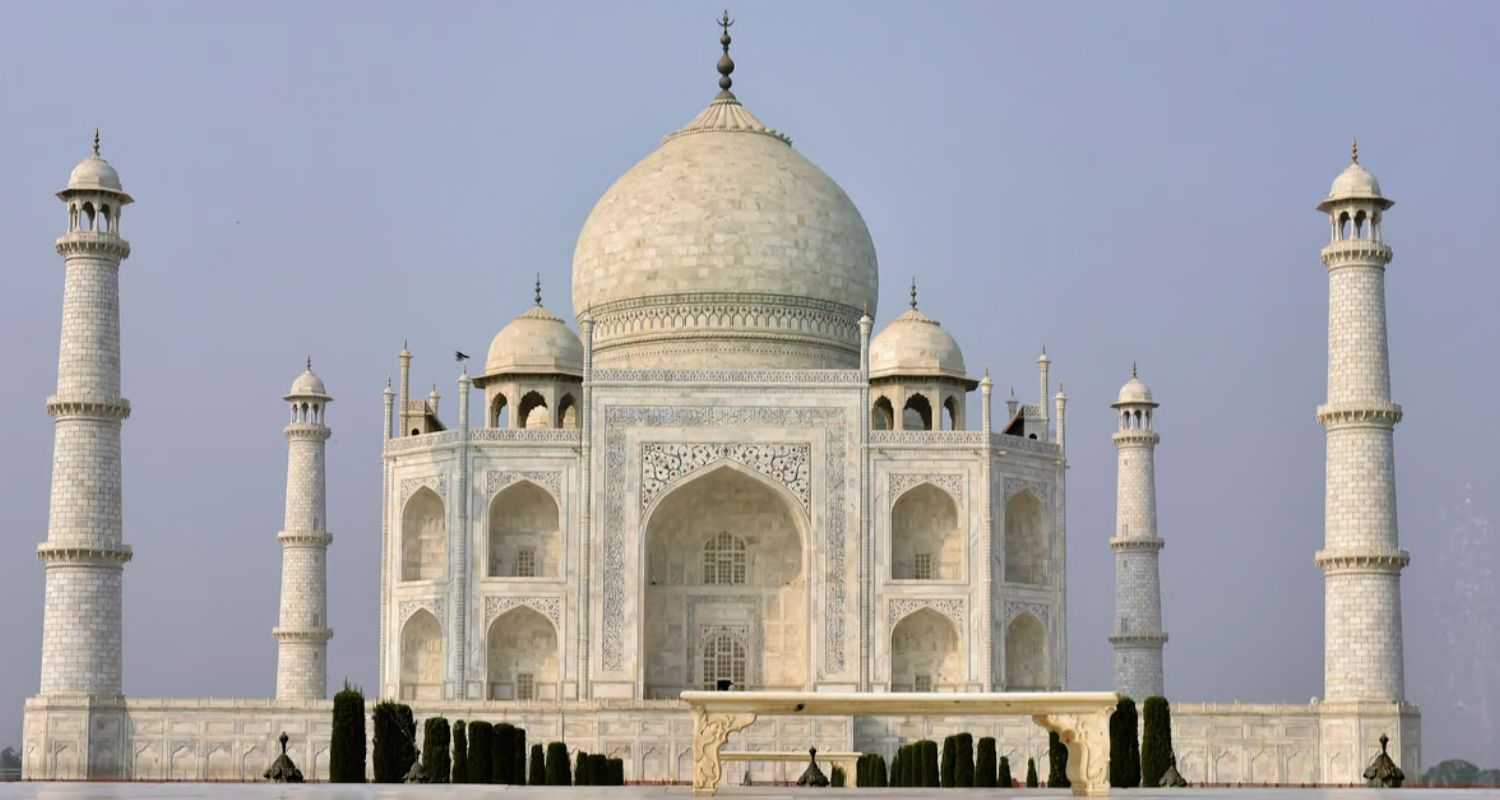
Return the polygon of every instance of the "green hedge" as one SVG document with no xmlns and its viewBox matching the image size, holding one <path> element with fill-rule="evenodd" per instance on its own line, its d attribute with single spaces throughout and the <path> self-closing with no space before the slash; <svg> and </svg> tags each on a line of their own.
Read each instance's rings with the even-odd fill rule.
<svg viewBox="0 0 1500 800">
<path fill-rule="evenodd" d="M 1037 788 L 1039 784 L 1034 758 L 1028 758 L 1026 780 L 1025 784 L 1027 788 Z"/>
<path fill-rule="evenodd" d="M 944 788 L 957 788 L 957 754 L 956 737 L 951 735 L 945 737 L 942 744 L 940 786 Z"/>
<path fill-rule="evenodd" d="M 838 766 L 833 766 L 831 770 L 830 781 L 830 787 L 835 788 L 844 788 L 846 783 L 846 777 L 843 768 Z"/>
<path fill-rule="evenodd" d="M 1015 784 L 1008 759 L 1008 757 L 1002 756 L 999 761 L 997 780 L 998 786 L 1002 788 L 1013 788 Z"/>
<path fill-rule="evenodd" d="M 982 788 L 993 788 L 998 786 L 997 777 L 996 740 L 992 737 L 982 737 L 978 743 L 978 747 L 974 786 Z"/>
<path fill-rule="evenodd" d="M 468 727 L 469 746 L 468 751 L 468 783 L 492 783 L 494 726 L 490 723 L 483 721 L 472 721 Z"/>
<path fill-rule="evenodd" d="M 451 766 L 449 751 L 450 743 L 450 730 L 448 722 L 444 717 L 438 716 L 426 720 L 424 724 L 424 736 L 421 757 L 423 768 L 430 783 L 449 783 Z"/>
<path fill-rule="evenodd" d="M 921 765 L 921 786 L 929 788 L 937 788 L 941 786 L 939 766 L 939 748 L 937 742 L 930 740 L 924 740 L 920 743 L 922 746 Z"/>
<path fill-rule="evenodd" d="M 591 767 L 592 763 L 587 752 L 580 749 L 576 754 L 573 775 L 573 785 L 578 786 L 593 785 L 591 779 Z"/>
<path fill-rule="evenodd" d="M 514 769 L 514 726 L 508 723 L 495 724 L 493 737 L 491 741 L 492 745 L 491 783 L 500 784 L 512 784 Z"/>
<path fill-rule="evenodd" d="M 366 755 L 365 702 L 361 691 L 353 687 L 346 681 L 342 690 L 334 696 L 332 730 L 329 759 L 330 783 L 364 783 L 366 779 Z"/>
<path fill-rule="evenodd" d="M 1051 788 L 1065 788 L 1070 787 L 1071 783 L 1066 774 L 1068 758 L 1067 750 L 1061 741 L 1058 733 L 1049 731 L 1049 772 L 1046 785 Z"/>
<path fill-rule="evenodd" d="M 1169 767 L 1173 757 L 1170 712 L 1168 701 L 1161 696 L 1152 696 L 1145 700 L 1142 710 L 1144 732 L 1140 747 L 1141 785 L 1147 787 L 1159 787 L 1161 777 Z"/>
<path fill-rule="evenodd" d="M 956 751 L 956 786 L 960 788 L 971 788 L 975 786 L 974 739 L 970 733 L 960 733 L 955 737 Z"/>
<path fill-rule="evenodd" d="M 1141 772 L 1140 749 L 1138 735 L 1138 722 L 1136 706 L 1130 697 L 1122 697 L 1110 721 L 1110 754 L 1109 779 L 1111 787 L 1132 788 L 1140 786 Z"/>
<path fill-rule="evenodd" d="M 856 765 L 856 783 L 857 787 L 880 788 L 888 786 L 888 779 L 885 759 L 880 754 L 870 753 L 861 756 Z"/>
<path fill-rule="evenodd" d="M 572 775 L 567 752 L 566 745 L 560 742 L 550 742 L 547 747 L 545 770 L 547 786 L 568 786 L 573 785 Z"/>
<path fill-rule="evenodd" d="M 531 746 L 528 767 L 527 784 L 535 786 L 548 785 L 545 769 L 545 760 L 543 747 L 540 743 L 536 743 Z"/>
<path fill-rule="evenodd" d="M 406 773 L 401 770 L 405 735 L 401 730 L 400 705 L 392 701 L 383 701 L 376 704 L 373 710 L 373 775 L 375 783 L 400 783 Z"/>
<path fill-rule="evenodd" d="M 452 728 L 452 757 L 451 782 L 459 784 L 468 782 L 468 748 L 467 727 L 465 721 L 457 719 Z"/>
</svg>

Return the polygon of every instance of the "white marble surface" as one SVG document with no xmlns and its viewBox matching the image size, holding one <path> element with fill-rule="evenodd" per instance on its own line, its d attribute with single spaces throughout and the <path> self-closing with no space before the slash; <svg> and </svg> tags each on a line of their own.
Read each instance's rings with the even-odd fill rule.
<svg viewBox="0 0 1500 800">
<path fill-rule="evenodd" d="M 557 797 L 582 798 L 605 796 L 630 800 L 649 798 L 692 798 L 688 786 L 651 786 L 550 788 L 471 785 L 420 786 L 307 784 L 295 786 L 260 784 L 202 783 L 145 784 L 141 783 L 79 783 L 0 783 L 0 800 L 191 800 L 197 798 L 317 798 L 321 800 L 461 797 L 469 798 L 501 796 L 523 800 Z M 731 798 L 857 797 L 908 798 L 1007 798 L 1072 797 L 1067 789 L 1001 790 L 887 789 L 852 791 L 828 789 L 801 789 L 770 787 L 726 787 L 716 797 Z M 1272 800 L 1323 800 L 1391 797 L 1389 792 L 1367 789 L 1191 789 L 1115 791 L 1112 796 L 1156 800 L 1203 800 L 1207 798 L 1268 798 Z M 1413 789 L 1400 792 L 1402 800 L 1457 798 L 1464 800 L 1495 800 L 1500 797 L 1500 789 Z"/>
</svg>

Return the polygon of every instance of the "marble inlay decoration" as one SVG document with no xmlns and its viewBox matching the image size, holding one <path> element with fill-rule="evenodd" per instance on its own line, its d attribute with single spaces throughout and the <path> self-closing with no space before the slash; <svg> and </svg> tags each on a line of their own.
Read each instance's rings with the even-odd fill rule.
<svg viewBox="0 0 1500 800">
<path fill-rule="evenodd" d="M 643 510 L 681 478 L 716 463 L 727 461 L 744 466 L 783 485 L 796 497 L 805 511 L 809 510 L 811 490 L 810 466 L 811 446 L 805 443 L 692 443 L 648 442 L 641 445 L 641 473 L 640 506 Z"/>
</svg>

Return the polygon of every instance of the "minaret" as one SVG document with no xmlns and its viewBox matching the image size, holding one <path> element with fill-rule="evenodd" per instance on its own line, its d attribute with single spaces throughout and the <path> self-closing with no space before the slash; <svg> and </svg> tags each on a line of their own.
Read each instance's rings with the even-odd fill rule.
<svg viewBox="0 0 1500 800">
<path fill-rule="evenodd" d="M 1392 432 L 1403 411 L 1391 402 L 1385 312 L 1384 273 L 1393 251 L 1383 240 L 1383 213 L 1394 204 L 1382 196 L 1376 178 L 1358 163 L 1357 142 L 1349 165 L 1335 180 L 1328 196 L 1317 207 L 1329 216 L 1331 241 L 1320 253 L 1329 276 L 1329 310 L 1327 402 L 1316 411 L 1326 436 L 1325 519 L 1324 547 L 1315 558 L 1325 577 L 1325 701 L 1355 700 L 1401 702 L 1404 694 L 1400 576 L 1409 559 L 1398 540 Z"/>
<path fill-rule="evenodd" d="M 1115 617 L 1110 641 L 1114 650 L 1114 690 L 1139 702 L 1150 696 L 1164 696 L 1162 648 L 1169 637 L 1163 632 L 1158 561 L 1164 542 L 1157 534 L 1154 450 L 1160 438 L 1154 429 L 1154 409 L 1160 405 L 1154 402 L 1149 388 L 1132 370 L 1132 378 L 1121 388 L 1116 404 L 1117 430 L 1112 438 L 1117 451 L 1117 517 L 1115 534 L 1109 543 L 1116 560 Z"/>
<path fill-rule="evenodd" d="M 1048 421 L 1049 411 L 1050 366 L 1051 362 L 1044 345 L 1038 359 L 1040 392 L 1038 398 L 1037 412 L 1040 422 L 1040 427 L 1037 438 L 1043 441 L 1049 440 L 1049 425 Z"/>
<path fill-rule="evenodd" d="M 117 172 L 101 157 L 97 130 L 91 155 L 74 167 L 66 188 L 57 194 L 68 209 L 68 231 L 56 241 L 56 251 L 66 260 L 57 390 L 46 402 L 47 413 L 56 420 L 47 541 L 36 549 L 46 572 L 40 692 L 42 696 L 70 694 L 112 699 L 122 694 L 122 569 L 131 557 L 131 548 L 122 542 L 121 426 L 131 407 L 121 395 L 121 362 L 118 279 L 120 264 L 130 253 L 130 244 L 120 236 L 120 210 L 133 199 L 124 192 Z"/>
<path fill-rule="evenodd" d="M 327 532 L 325 443 L 332 433 L 326 424 L 327 404 L 334 400 L 327 393 L 323 382 L 312 370 L 310 357 L 305 371 L 297 377 L 284 399 L 290 403 L 291 419 L 284 432 L 289 444 L 284 526 L 278 535 L 283 555 L 279 622 L 273 633 L 278 642 L 276 693 L 278 699 L 326 697 L 327 642 L 334 635 L 327 623 L 327 549 L 333 537 Z"/>
</svg>

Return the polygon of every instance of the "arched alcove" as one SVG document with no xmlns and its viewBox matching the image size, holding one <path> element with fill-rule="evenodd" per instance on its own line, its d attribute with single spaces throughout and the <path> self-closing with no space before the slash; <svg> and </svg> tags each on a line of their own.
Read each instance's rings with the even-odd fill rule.
<svg viewBox="0 0 1500 800">
<path fill-rule="evenodd" d="M 423 608 L 412 614 L 403 625 L 401 634 L 400 671 L 400 697 L 404 700 L 435 700 L 442 698 L 443 666 L 443 640 L 441 626 L 433 615 Z"/>
<path fill-rule="evenodd" d="M 647 698 L 675 698 L 683 689 L 698 688 L 717 676 L 721 653 L 728 652 L 730 672 L 734 670 L 734 650 L 720 636 L 738 637 L 745 652 L 741 688 L 802 690 L 808 681 L 808 590 L 804 561 L 804 523 L 794 500 L 784 491 L 749 473 L 725 464 L 681 483 L 658 502 L 647 521 L 644 560 L 643 674 Z M 710 653 L 714 669 L 705 669 Z"/>
<path fill-rule="evenodd" d="M 559 402 L 558 417 L 558 426 L 564 429 L 575 429 L 579 427 L 577 407 L 574 398 L 571 394 L 565 394 Z"/>
<path fill-rule="evenodd" d="M 889 398 L 882 396 L 873 401 L 871 415 L 871 429 L 876 430 L 893 430 L 895 417 L 893 406 Z"/>
<path fill-rule="evenodd" d="M 964 681 L 962 653 L 958 630 L 949 618 L 929 608 L 923 608 L 901 619 L 891 632 L 890 677 L 892 691 L 952 691 Z"/>
<path fill-rule="evenodd" d="M 1047 583 L 1047 549 L 1046 529 L 1040 500 L 1030 491 L 1023 491 L 1009 498 L 1006 504 L 1005 531 L 1005 580 L 1009 582 L 1041 585 Z"/>
<path fill-rule="evenodd" d="M 528 607 L 516 607 L 502 614 L 490 624 L 486 638 L 487 698 L 501 700 L 557 700 L 560 674 L 557 631 L 549 618 Z"/>
<path fill-rule="evenodd" d="M 488 420 L 491 428 L 508 428 L 509 416 L 508 400 L 504 394 L 496 393 L 491 401 Z"/>
<path fill-rule="evenodd" d="M 944 400 L 943 407 L 943 430 L 952 431 L 960 429 L 960 419 L 958 407 L 959 400 L 953 396 L 949 396 Z"/>
<path fill-rule="evenodd" d="M 955 580 L 961 577 L 963 538 L 960 534 L 957 503 L 947 492 L 929 483 L 923 483 L 901 495 L 892 508 L 890 525 L 891 535 L 891 577 L 895 579 L 938 580 Z"/>
<path fill-rule="evenodd" d="M 551 427 L 551 422 L 547 407 L 546 401 L 540 393 L 534 391 L 526 393 L 522 398 L 517 411 L 519 415 L 518 419 L 522 428 L 546 428 Z"/>
<path fill-rule="evenodd" d="M 443 501 L 429 488 L 423 487 L 415 492 L 407 502 L 402 516 L 401 549 L 401 574 L 404 581 L 445 579 L 447 572 L 447 542 L 446 519 Z"/>
<path fill-rule="evenodd" d="M 562 544 L 559 509 L 552 495 L 540 486 L 529 481 L 520 481 L 497 493 L 490 504 L 488 517 L 489 547 L 487 574 L 491 577 L 557 577 L 560 572 Z"/>
<path fill-rule="evenodd" d="M 912 394 L 908 399 L 904 407 L 902 421 L 904 430 L 932 430 L 933 409 L 931 403 L 925 395 L 919 394 Z"/>
<path fill-rule="evenodd" d="M 1022 613 L 1013 619 L 1007 627 L 1005 637 L 1006 690 L 1037 690 L 1050 688 L 1047 666 L 1047 652 L 1045 628 L 1035 616 L 1029 613 Z"/>
</svg>

